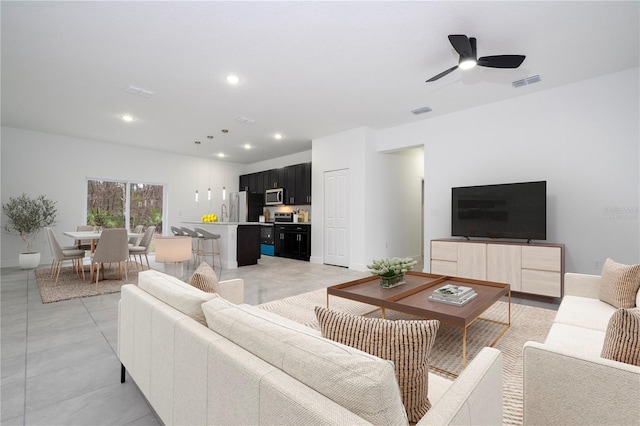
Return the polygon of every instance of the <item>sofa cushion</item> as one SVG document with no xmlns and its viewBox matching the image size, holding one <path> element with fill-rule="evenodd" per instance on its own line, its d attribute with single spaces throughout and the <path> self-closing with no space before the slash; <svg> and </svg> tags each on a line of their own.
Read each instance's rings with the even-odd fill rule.
<svg viewBox="0 0 640 426">
<path fill-rule="evenodd" d="M 637 294 L 640 287 L 640 264 L 634 265 L 626 265 L 618 263 L 608 258 L 603 267 L 599 292 L 599 299 L 617 308 L 631 308 L 635 307 Z"/>
<path fill-rule="evenodd" d="M 206 326 L 206 320 L 201 307 L 202 303 L 219 296 L 210 293 L 204 292 L 174 277 L 155 270 L 148 270 L 138 273 L 138 286 L 158 299 L 197 321 Z"/>
<path fill-rule="evenodd" d="M 554 322 L 582 327 L 605 332 L 611 316 L 615 313 L 616 308 L 597 299 L 575 296 L 565 295 L 558 309 Z"/>
<path fill-rule="evenodd" d="M 205 292 L 212 293 L 219 293 L 218 278 L 214 270 L 206 262 L 202 262 L 196 270 L 190 279 L 189 284 Z"/>
<path fill-rule="evenodd" d="M 352 412 L 374 424 L 408 424 L 396 379 L 393 363 L 319 336 L 304 326 L 270 312 L 247 305 L 236 305 L 222 298 L 215 298 L 202 305 L 209 328 L 303 383 Z"/>
<path fill-rule="evenodd" d="M 436 320 L 389 320 L 377 318 L 369 318 L 331 310 L 317 305 L 315 311 L 323 336 L 393 362 L 403 402 L 409 421 L 417 422 L 424 416 L 431 406 L 428 396 L 428 356 L 436 336 L 440 323 Z"/>
<path fill-rule="evenodd" d="M 606 333 L 601 355 L 604 358 L 638 366 L 640 366 L 640 309 L 619 309 L 611 318 Z"/>
<path fill-rule="evenodd" d="M 605 332 L 573 325 L 569 325 L 560 323 L 554 323 L 548 333 L 544 343 L 549 346 L 557 349 L 586 356 L 599 357 L 603 346 L 605 336 Z"/>
</svg>

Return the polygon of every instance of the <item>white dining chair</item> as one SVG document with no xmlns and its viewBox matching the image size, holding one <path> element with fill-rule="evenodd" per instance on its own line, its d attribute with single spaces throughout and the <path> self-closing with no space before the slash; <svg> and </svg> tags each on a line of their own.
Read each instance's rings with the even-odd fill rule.
<svg viewBox="0 0 640 426">
<path fill-rule="evenodd" d="M 55 284 L 57 284 L 61 268 L 64 261 L 71 260 L 77 274 L 79 275 L 81 270 L 83 281 L 84 279 L 84 270 L 82 262 L 85 255 L 85 251 L 81 249 L 64 249 L 59 243 L 52 228 L 47 227 L 45 230 L 51 251 L 54 258 L 50 273 L 51 278 L 55 274 Z"/>
<path fill-rule="evenodd" d="M 155 226 L 149 226 L 142 237 L 138 245 L 133 246 L 129 246 L 129 256 L 133 258 L 136 264 L 136 268 L 138 265 L 137 257 L 140 259 L 140 264 L 144 270 L 144 266 L 142 258 L 143 254 L 146 259 L 148 269 L 150 269 L 150 266 L 148 258 L 148 254 L 150 250 L 152 241 L 155 233 Z"/>
<path fill-rule="evenodd" d="M 128 279 L 126 264 L 129 258 L 128 233 L 126 229 L 122 228 L 113 228 L 111 229 L 104 229 L 101 234 L 100 239 L 95 251 L 92 255 L 91 262 L 91 277 L 95 275 L 96 279 L 95 283 L 98 285 L 100 269 L 102 268 L 104 279 L 104 263 L 118 263 L 119 273 L 119 279 L 122 279 L 122 268 L 124 262 L 125 277 Z"/>
</svg>

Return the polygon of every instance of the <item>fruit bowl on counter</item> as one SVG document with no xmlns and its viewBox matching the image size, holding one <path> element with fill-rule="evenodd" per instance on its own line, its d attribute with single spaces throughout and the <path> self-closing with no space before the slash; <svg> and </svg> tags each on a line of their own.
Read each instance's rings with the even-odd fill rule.
<svg viewBox="0 0 640 426">
<path fill-rule="evenodd" d="M 218 218 L 216 214 L 204 214 L 201 219 L 203 223 L 204 222 L 217 222 L 218 220 Z"/>
</svg>

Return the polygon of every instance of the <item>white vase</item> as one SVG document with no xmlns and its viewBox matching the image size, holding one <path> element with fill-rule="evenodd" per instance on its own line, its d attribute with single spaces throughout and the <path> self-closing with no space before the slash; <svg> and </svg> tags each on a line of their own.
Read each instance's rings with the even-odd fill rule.
<svg viewBox="0 0 640 426">
<path fill-rule="evenodd" d="M 19 256 L 19 264 L 22 269 L 34 269 L 38 266 L 40 262 L 41 256 L 40 252 L 33 253 L 21 253 Z"/>
</svg>

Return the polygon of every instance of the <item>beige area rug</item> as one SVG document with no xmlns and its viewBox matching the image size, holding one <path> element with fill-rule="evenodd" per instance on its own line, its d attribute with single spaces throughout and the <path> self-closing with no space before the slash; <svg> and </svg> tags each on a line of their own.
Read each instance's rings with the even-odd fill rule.
<svg viewBox="0 0 640 426">
<path fill-rule="evenodd" d="M 118 281 L 118 269 L 116 265 L 111 268 L 106 268 L 105 273 L 106 280 L 101 279 L 97 284 L 89 282 L 90 276 L 87 266 L 85 269 L 85 280 L 82 279 L 82 275 L 78 276 L 71 266 L 62 268 L 59 277 L 57 284 L 55 284 L 55 277 L 51 278 L 49 269 L 36 269 L 35 273 L 40 293 L 41 299 L 43 304 L 78 298 L 115 293 L 119 293 L 123 284 L 137 284 L 138 272 L 134 265 L 127 269 L 128 278 L 125 279 L 124 269 L 123 272 L 123 279 Z"/>
<path fill-rule="evenodd" d="M 527 340 L 543 342 L 555 317 L 556 311 L 516 304 L 511 304 L 511 326 L 495 346 L 503 352 L 503 424 L 508 425 L 522 425 L 522 347 Z M 326 289 L 319 290 L 259 305 L 262 308 L 319 330 L 319 325 L 315 317 L 314 309 L 315 305 L 326 306 Z M 443 370 L 458 374 L 462 369 L 462 329 L 441 323 L 430 357 L 430 365 Z M 467 330 L 467 362 L 471 361 L 484 346 L 489 346 L 499 334 L 503 326 L 485 321 L 476 321 Z M 377 308 L 368 305 L 332 296 L 329 301 L 329 308 L 360 315 Z M 508 306 L 506 302 L 498 302 L 483 315 L 483 317 L 504 322 L 508 320 Z M 385 316 L 389 319 L 416 319 L 408 315 L 387 311 Z M 380 316 L 379 311 L 373 311 L 370 316 Z"/>
</svg>

